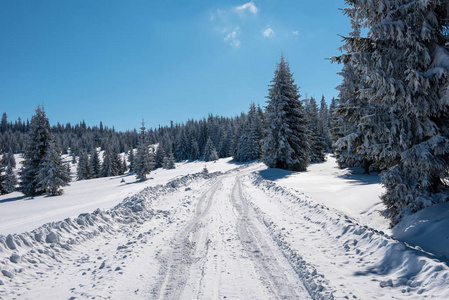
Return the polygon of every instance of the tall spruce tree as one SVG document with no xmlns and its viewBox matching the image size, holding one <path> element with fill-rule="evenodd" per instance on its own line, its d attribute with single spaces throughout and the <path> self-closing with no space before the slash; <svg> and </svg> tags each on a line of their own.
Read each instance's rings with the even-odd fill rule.
<svg viewBox="0 0 449 300">
<path fill-rule="evenodd" d="M 308 119 L 307 124 L 309 131 L 310 155 L 310 162 L 321 162 L 325 161 L 325 143 L 324 138 L 321 133 L 320 128 L 319 112 L 317 103 L 314 97 L 312 97 L 306 101 L 306 108 L 305 106 L 306 114 Z"/>
<path fill-rule="evenodd" d="M 49 121 L 42 106 L 38 106 L 35 111 L 35 115 L 31 118 L 29 137 L 26 149 L 23 155 L 24 159 L 22 169 L 20 173 L 20 190 L 27 196 L 35 196 L 42 193 L 38 176 L 40 166 L 46 155 L 46 153 L 52 139 Z"/>
<path fill-rule="evenodd" d="M 149 147 L 149 143 L 146 134 L 145 122 L 143 120 L 140 134 L 139 138 L 139 142 L 135 159 L 134 172 L 138 181 L 143 181 L 147 180 L 147 176 L 153 169 L 155 164 L 154 161 L 154 156 L 150 152 Z"/>
<path fill-rule="evenodd" d="M 359 42 L 371 46 L 369 60 L 360 55 L 355 65 L 364 75 L 365 88 L 361 90 L 359 97 L 367 99 L 370 106 L 360 107 L 363 117 L 358 127 L 363 134 L 358 153 L 371 160 L 382 169 L 381 178 L 387 192 L 381 197 L 387 208 L 384 214 L 391 219 L 392 225 L 396 224 L 406 215 L 412 213 L 436 203 L 448 201 L 449 191 L 446 180 L 449 168 L 449 88 L 449 54 L 447 47 L 449 41 L 447 29 L 449 25 L 447 1 L 431 1 L 403 0 L 383 1 L 347 1 L 351 6 L 346 12 L 354 19 L 360 19 L 367 28 L 369 43 Z"/>
<path fill-rule="evenodd" d="M 263 136 L 263 122 L 257 109 L 254 103 L 251 103 L 244 128 L 236 146 L 234 160 L 241 162 L 249 161 L 253 160 L 260 159 L 262 154 L 261 143 Z"/>
<path fill-rule="evenodd" d="M 168 156 L 165 156 L 163 160 L 163 168 L 168 170 L 171 169 L 175 169 L 175 165 L 174 156 L 172 152 L 169 152 Z"/>
<path fill-rule="evenodd" d="M 99 178 L 101 173 L 101 164 L 100 160 L 99 155 L 96 149 L 94 149 L 96 148 L 92 149 L 90 157 L 90 163 L 89 161 L 91 172 L 92 178 Z"/>
<path fill-rule="evenodd" d="M 48 196 L 54 196 L 61 195 L 63 192 L 62 187 L 69 185 L 71 178 L 66 166 L 63 162 L 60 153 L 57 148 L 53 140 L 51 140 L 46 148 L 44 157 L 41 161 L 39 166 L 38 175 L 38 181 L 37 192 L 44 194 Z"/>
<path fill-rule="evenodd" d="M 155 156 L 155 168 L 160 168 L 164 166 L 164 159 L 166 156 L 166 154 L 161 144 L 158 145 Z"/>
<path fill-rule="evenodd" d="M 214 161 L 218 160 L 218 155 L 214 145 L 210 137 L 207 140 L 204 151 L 204 158 L 203 156 L 204 161 L 208 162 L 209 161 Z"/>
<path fill-rule="evenodd" d="M 332 60 L 345 64 L 339 74 L 343 77 L 343 81 L 337 88 L 339 91 L 339 98 L 336 102 L 333 111 L 333 149 L 339 168 L 358 167 L 364 165 L 366 166 L 366 171 L 369 172 L 369 160 L 362 156 L 358 148 L 363 141 L 363 133 L 358 126 L 363 121 L 364 115 L 369 104 L 367 99 L 361 97 L 361 91 L 368 87 L 364 81 L 365 74 L 363 70 L 358 67 L 360 60 L 370 60 L 370 48 L 368 39 L 361 37 L 361 26 L 362 20 L 356 18 L 354 10 L 346 10 L 355 18 L 351 20 L 351 26 L 353 30 L 348 37 L 344 37 L 345 44 L 339 49 L 346 52 Z"/>
<path fill-rule="evenodd" d="M 134 162 L 135 158 L 134 153 L 134 149 L 131 148 L 129 151 L 128 157 L 129 165 L 130 172 L 134 172 Z"/>
<path fill-rule="evenodd" d="M 87 152 L 84 150 L 79 157 L 78 161 L 77 170 L 77 178 L 78 180 L 82 180 L 91 178 L 91 167 L 89 162 L 89 158 Z"/>
<path fill-rule="evenodd" d="M 194 161 L 198 160 L 200 156 L 200 153 L 198 143 L 195 139 L 192 139 L 191 144 L 190 151 L 191 149 L 190 158 L 193 162 Z"/>
<path fill-rule="evenodd" d="M 325 145 L 325 151 L 328 152 L 328 153 L 332 151 L 332 141 L 330 133 L 329 125 L 329 121 L 330 117 L 329 111 L 324 95 L 323 95 L 321 99 L 319 113 L 319 131 L 321 136 L 323 137 Z"/>
<path fill-rule="evenodd" d="M 309 163 L 310 159 L 309 153 L 310 149 L 307 133 L 307 119 L 299 98 L 298 88 L 294 82 L 293 75 L 290 71 L 289 66 L 282 54 L 280 62 L 277 66 L 274 77 L 270 86 L 266 110 L 267 133 L 264 139 L 262 148 L 263 154 L 262 160 L 269 168 L 278 168 L 297 171 L 305 171 Z"/>
<path fill-rule="evenodd" d="M 3 156 L 0 160 L 0 194 L 7 194 L 12 192 L 15 191 L 17 183 L 17 179 L 14 172 L 15 165 L 15 161 L 11 158 L 12 154 L 11 152 L 9 153 L 5 153 Z"/>
<path fill-rule="evenodd" d="M 107 143 L 103 146 L 105 147 L 103 155 L 103 160 L 101 168 L 100 176 L 103 177 L 107 177 L 116 176 L 120 175 L 120 169 L 118 167 L 117 162 L 117 158 L 112 147 L 109 143 Z"/>
</svg>

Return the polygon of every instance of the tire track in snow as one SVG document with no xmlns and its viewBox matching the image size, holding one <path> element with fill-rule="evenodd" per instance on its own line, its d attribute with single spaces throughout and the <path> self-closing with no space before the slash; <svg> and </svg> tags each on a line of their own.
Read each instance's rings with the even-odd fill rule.
<svg viewBox="0 0 449 300">
<path fill-rule="evenodd" d="M 221 180 L 218 180 L 201 196 L 196 208 L 196 212 L 195 216 L 174 239 L 173 246 L 173 251 L 165 262 L 161 262 L 161 278 L 154 292 L 157 299 L 179 299 L 183 291 L 189 276 L 189 271 L 191 266 L 195 261 L 194 255 L 198 246 L 196 242 L 198 240 L 195 236 L 198 231 L 201 222 L 210 210 L 214 196 L 217 191 L 221 186 Z"/>
<path fill-rule="evenodd" d="M 254 215 L 254 211 L 251 210 L 242 191 L 240 178 L 238 177 L 235 182 L 232 190 L 231 199 L 234 206 L 239 215 L 237 227 L 240 238 L 244 248 L 260 272 L 262 279 L 268 286 L 272 294 L 278 299 L 302 299 L 309 298 L 306 288 L 302 285 L 292 285 L 278 261 L 279 257 L 283 257 L 280 252 L 277 257 L 274 252 L 280 249 L 274 249 L 266 242 L 267 236 L 271 239 L 269 235 L 263 235 L 254 223 L 257 220 Z"/>
</svg>

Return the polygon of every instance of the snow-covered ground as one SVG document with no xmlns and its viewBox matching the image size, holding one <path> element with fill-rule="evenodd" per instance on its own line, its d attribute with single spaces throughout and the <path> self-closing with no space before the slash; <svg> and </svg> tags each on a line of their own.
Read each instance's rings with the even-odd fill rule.
<svg viewBox="0 0 449 300">
<path fill-rule="evenodd" d="M 230 158 L 207 163 L 197 161 L 189 163 L 176 163 L 176 169 L 170 170 L 156 170 L 150 174 L 151 180 L 137 183 L 134 175 L 128 175 L 70 182 L 70 186 L 64 188 L 64 195 L 56 197 L 39 196 L 34 198 L 24 197 L 22 193 L 18 192 L 0 196 L 0 234 L 6 235 L 12 233 L 19 233 L 34 229 L 45 223 L 62 220 L 69 217 L 75 217 L 82 213 L 91 212 L 98 208 L 103 209 L 112 208 L 128 196 L 132 195 L 148 186 L 155 186 L 159 184 L 164 184 L 173 179 L 180 176 L 201 172 L 206 165 L 209 172 L 224 171 L 238 167 Z M 16 155 L 16 160 L 19 166 L 23 159 Z M 75 180 L 76 165 L 71 168 Z M 70 157 L 65 157 L 65 162 L 70 161 Z"/>
<path fill-rule="evenodd" d="M 388 222 L 377 212 L 383 208 L 378 198 L 382 190 L 376 175 L 355 175 L 348 171 L 338 169 L 330 156 L 326 163 L 310 165 L 308 173 L 295 173 L 266 168 L 262 163 L 237 165 L 227 160 L 207 164 L 210 174 L 200 173 L 205 163 L 178 164 L 176 170 L 159 170 L 151 175 L 154 179 L 144 183 L 134 183 L 134 177 L 124 176 L 126 183 L 120 183 L 121 177 L 73 182 L 62 197 L 26 199 L 14 199 L 17 195 L 0 197 L 0 239 L 0 298 L 7 299 L 296 299 L 449 299 L 449 269 L 446 261 L 396 239 L 393 235 L 407 230 L 402 229 L 388 230 Z M 424 219 L 419 218 L 406 224 L 419 223 Z M 13 210 L 20 218 L 10 218 Z"/>
</svg>

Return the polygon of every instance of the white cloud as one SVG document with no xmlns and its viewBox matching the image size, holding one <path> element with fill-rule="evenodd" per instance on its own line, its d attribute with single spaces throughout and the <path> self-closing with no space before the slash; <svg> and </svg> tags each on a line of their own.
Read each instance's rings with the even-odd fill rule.
<svg viewBox="0 0 449 300">
<path fill-rule="evenodd" d="M 240 27 L 235 27 L 233 31 L 228 33 L 225 37 L 224 40 L 225 42 L 229 42 L 229 43 L 232 47 L 237 48 L 240 46 L 240 41 L 238 38 L 240 34 Z"/>
<path fill-rule="evenodd" d="M 269 38 L 271 38 L 275 36 L 275 34 L 274 30 L 270 27 L 267 28 L 262 31 L 263 36 Z"/>
<path fill-rule="evenodd" d="M 240 6 L 235 7 L 236 10 L 239 11 L 243 11 L 241 12 L 247 11 L 253 14 L 257 14 L 258 10 L 258 9 L 252 1 L 247 3 L 246 3 Z"/>
</svg>

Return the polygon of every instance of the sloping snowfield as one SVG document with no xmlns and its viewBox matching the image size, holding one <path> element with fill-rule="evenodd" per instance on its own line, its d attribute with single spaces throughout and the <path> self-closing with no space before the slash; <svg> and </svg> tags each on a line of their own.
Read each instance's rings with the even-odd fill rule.
<svg viewBox="0 0 449 300">
<path fill-rule="evenodd" d="M 226 159 L 208 165 L 209 174 L 200 173 L 205 163 L 177 164 L 176 170 L 159 170 L 152 174 L 153 180 L 136 184 L 130 175 L 121 183 L 121 177 L 73 182 L 62 197 L 23 199 L 17 195 L 1 196 L 0 204 L 0 299 L 391 299 L 449 299 L 449 269 L 445 260 L 393 238 L 387 222 L 377 212 L 383 208 L 378 198 L 382 190 L 376 175 L 356 175 L 337 169 L 331 156 L 326 163 L 311 165 L 307 173 L 295 173 L 268 169 L 260 163 L 237 165 Z"/>
</svg>

